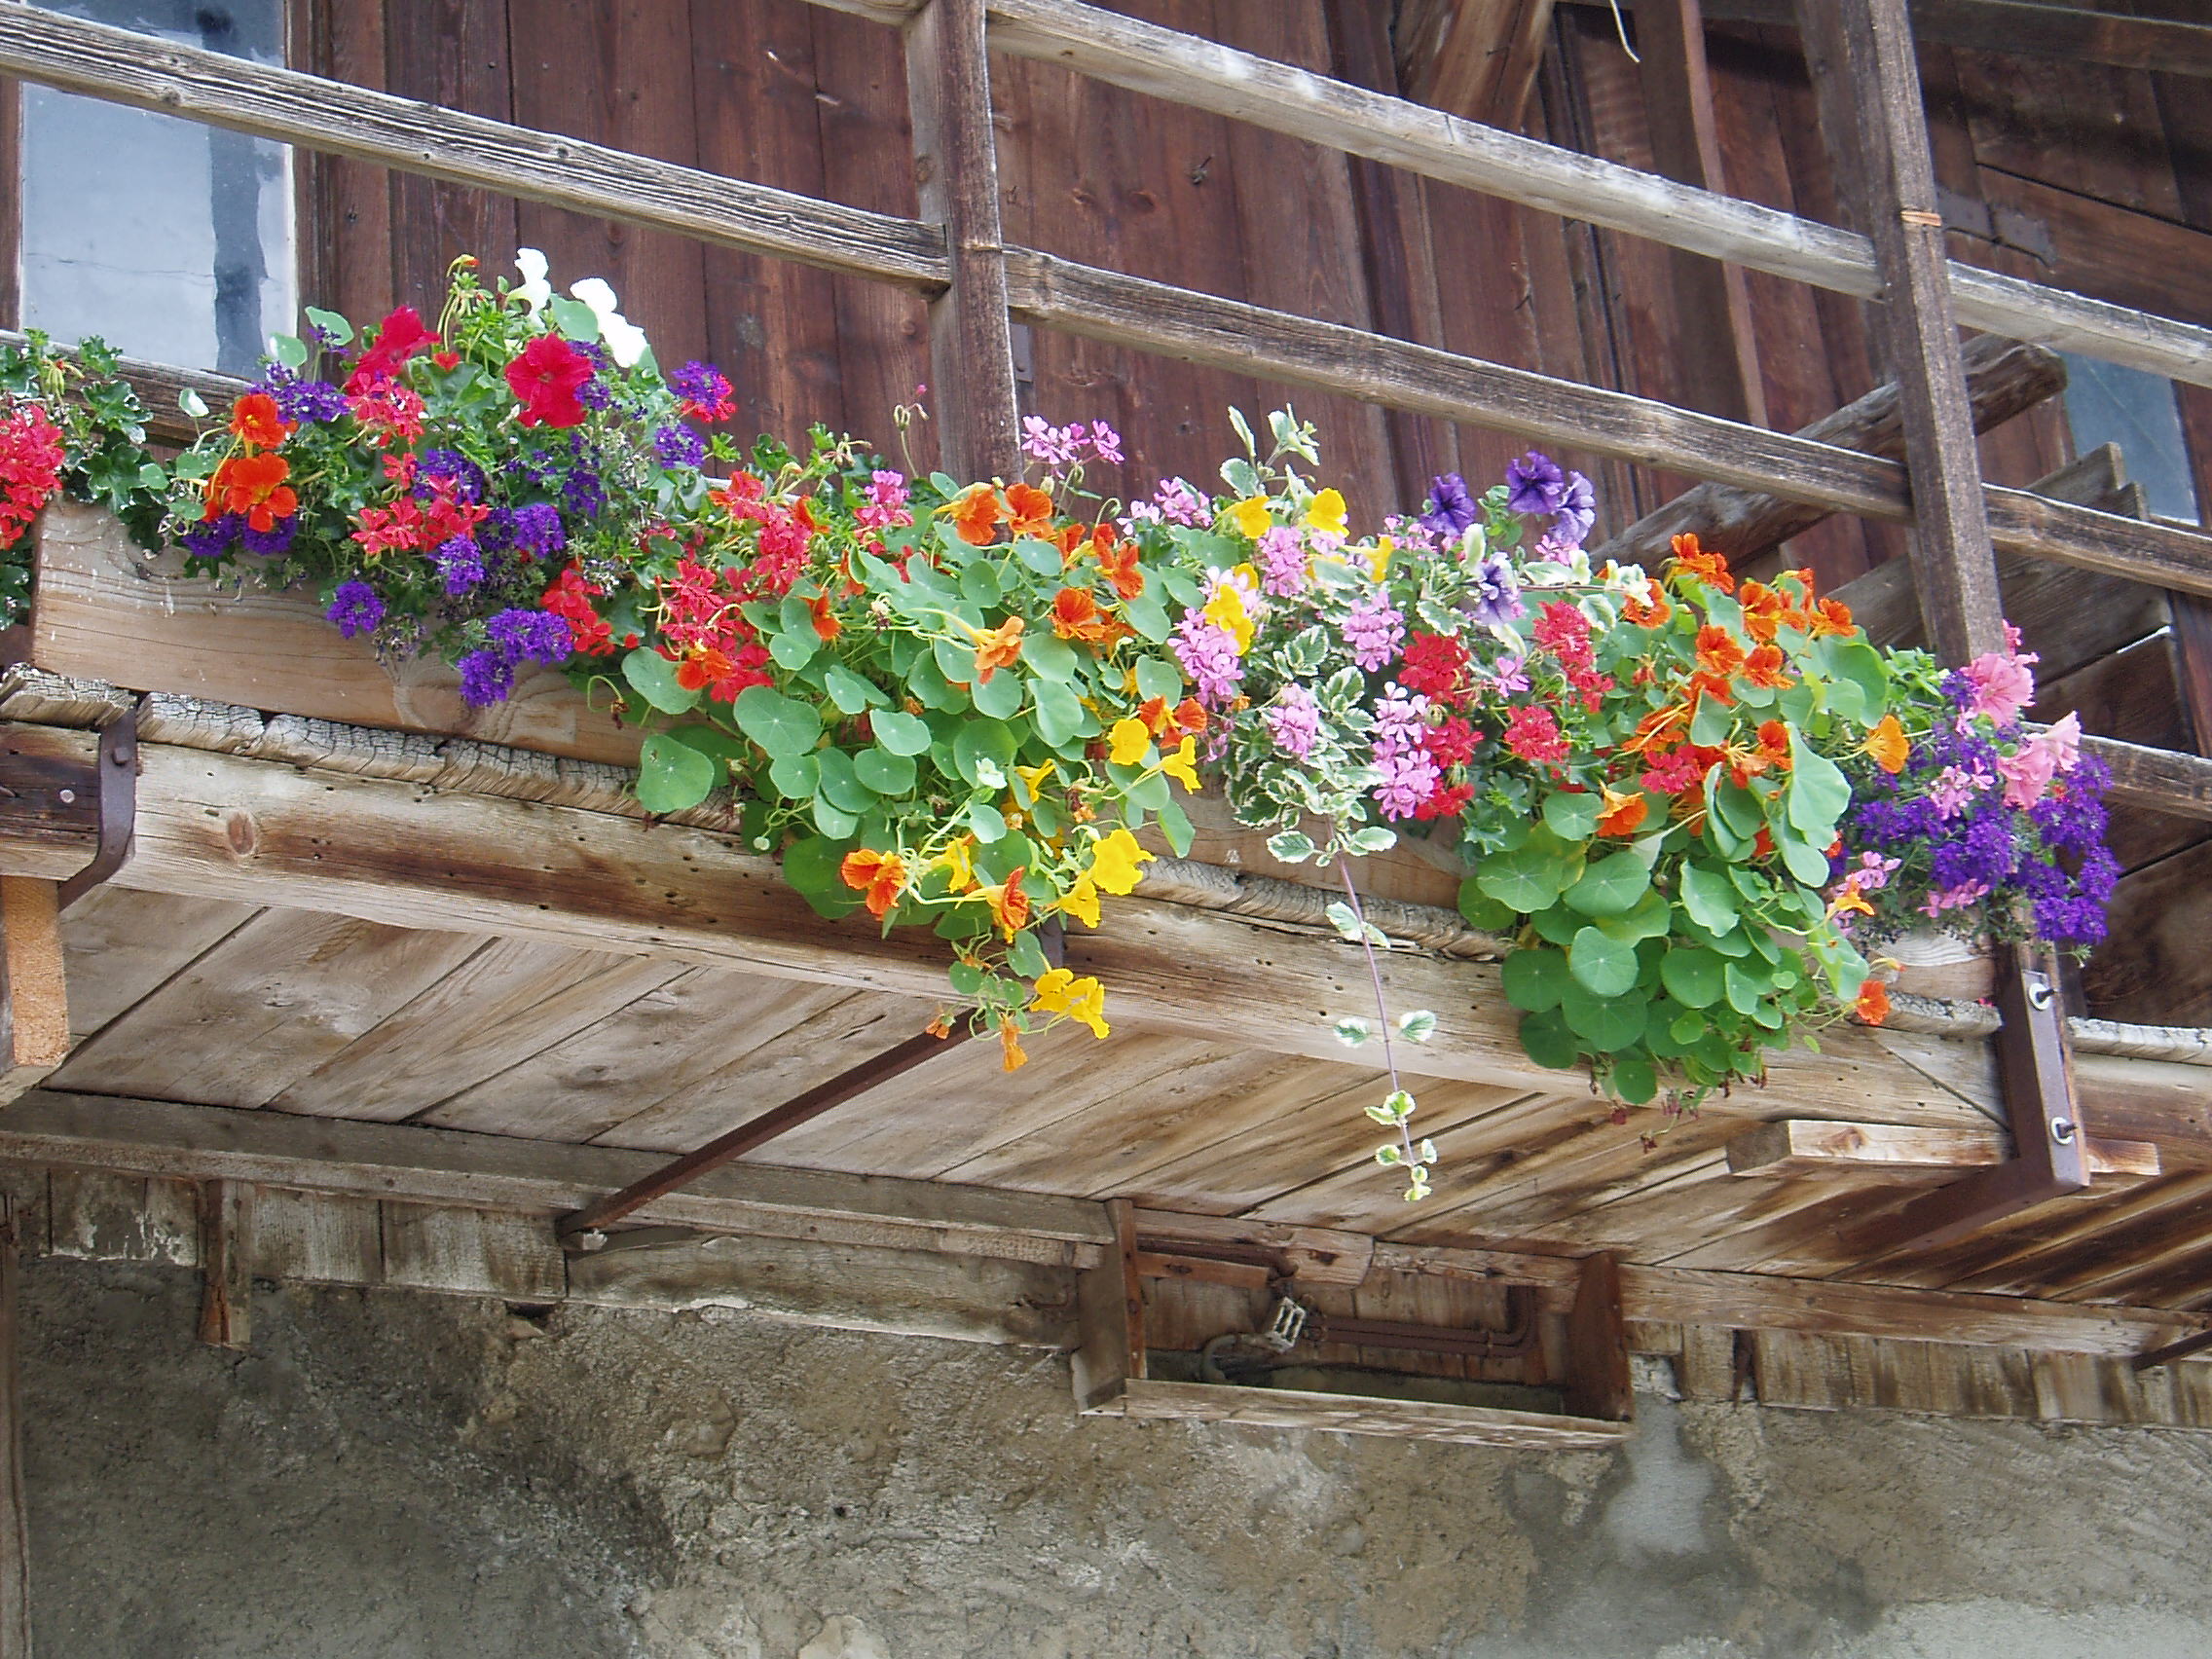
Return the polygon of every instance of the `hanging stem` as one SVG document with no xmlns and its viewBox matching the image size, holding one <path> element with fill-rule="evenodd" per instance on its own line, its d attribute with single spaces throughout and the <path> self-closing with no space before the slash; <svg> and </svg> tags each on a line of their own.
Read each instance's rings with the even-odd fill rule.
<svg viewBox="0 0 2212 1659">
<path fill-rule="evenodd" d="M 1339 860 L 1339 866 L 1351 911 L 1360 926 L 1359 941 L 1369 967 L 1384 1058 L 1392 1096 L 1403 1091 L 1395 1065 L 1390 1027 L 1379 959 L 1368 934 L 1364 911 L 1346 861 Z M 1401 1138 L 1401 1146 L 1409 1167 L 1419 1170 L 1415 1147 L 1407 1124 L 1401 1121 L 1396 1126 Z"/>
</svg>

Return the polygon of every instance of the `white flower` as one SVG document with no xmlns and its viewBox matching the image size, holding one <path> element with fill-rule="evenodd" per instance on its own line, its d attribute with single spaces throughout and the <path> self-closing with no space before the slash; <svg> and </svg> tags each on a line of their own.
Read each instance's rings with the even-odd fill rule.
<svg viewBox="0 0 2212 1659">
<path fill-rule="evenodd" d="M 542 252 L 534 248 L 522 248 L 517 251 L 514 265 L 526 279 L 512 291 L 514 297 L 522 299 L 531 314 L 535 315 L 541 312 L 551 297 L 552 291 L 548 279 L 549 262 Z"/>
<path fill-rule="evenodd" d="M 601 277 L 580 279 L 571 285 L 571 294 L 591 310 L 598 322 L 602 339 L 618 366 L 627 369 L 639 362 L 649 343 L 644 331 L 629 323 L 617 309 L 617 299 L 611 287 Z"/>
</svg>

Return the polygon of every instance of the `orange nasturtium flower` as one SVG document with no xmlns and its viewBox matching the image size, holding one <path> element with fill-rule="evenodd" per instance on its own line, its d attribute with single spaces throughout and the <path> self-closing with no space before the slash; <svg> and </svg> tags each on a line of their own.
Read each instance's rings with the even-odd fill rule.
<svg viewBox="0 0 2212 1659">
<path fill-rule="evenodd" d="M 1831 598 L 1821 600 L 1804 614 L 1804 624 L 1808 633 L 1816 638 L 1825 635 L 1846 636 L 1856 631 L 1857 625 L 1848 607 L 1840 601 Z"/>
<path fill-rule="evenodd" d="M 822 594 L 804 600 L 810 615 L 813 628 L 819 639 L 826 643 L 835 641 L 841 632 L 842 623 L 831 611 L 830 595 Z"/>
<path fill-rule="evenodd" d="M 1639 791 L 1618 793 L 1608 786 L 1602 786 L 1602 809 L 1597 822 L 1597 832 L 1603 836 L 1630 836 L 1642 825 L 1648 810 L 1647 798 Z"/>
<path fill-rule="evenodd" d="M 1011 1019 L 1002 1019 L 999 1026 L 1003 1056 L 1003 1069 L 1008 1072 L 1015 1071 L 1027 1061 L 1027 1056 L 1019 1041 L 1020 1032 L 1018 1026 Z"/>
<path fill-rule="evenodd" d="M 847 886 L 864 894 L 866 909 L 880 920 L 896 903 L 905 880 L 906 871 L 903 860 L 897 852 L 877 852 L 863 848 L 847 854 L 840 865 L 840 877 Z"/>
<path fill-rule="evenodd" d="M 1095 644 L 1107 640 L 1113 630 L 1113 622 L 1100 609 L 1094 596 L 1088 589 L 1064 587 L 1055 594 L 1052 609 L 1053 631 L 1057 638 Z"/>
<path fill-rule="evenodd" d="M 1672 618 L 1673 608 L 1655 583 L 1649 589 L 1649 601 L 1632 595 L 1624 602 L 1622 613 L 1624 621 L 1635 626 L 1654 628 L 1663 626 Z"/>
<path fill-rule="evenodd" d="M 1016 536 L 1039 536 L 1050 528 L 1053 517 L 1053 504 L 1048 493 L 1026 483 L 1016 482 L 1006 489 L 1005 496 L 1008 506 L 1011 533 Z"/>
<path fill-rule="evenodd" d="M 1855 1012 L 1859 1019 L 1869 1025 L 1879 1025 L 1885 1022 L 1890 1011 L 1890 1001 L 1886 987 L 1881 981 L 1870 979 L 1863 984 L 1855 1006 Z"/>
<path fill-rule="evenodd" d="M 1733 593 L 1735 584 L 1722 555 L 1702 549 L 1694 533 L 1674 536 L 1672 543 L 1676 574 L 1694 577 L 1722 594 Z"/>
<path fill-rule="evenodd" d="M 229 425 L 232 434 L 249 446 L 262 449 L 278 448 L 295 428 L 295 424 L 283 420 L 274 396 L 261 392 L 247 392 L 236 400 Z"/>
<path fill-rule="evenodd" d="M 1699 628 L 1696 639 L 1697 667 L 1701 674 L 1724 678 L 1734 676 L 1744 668 L 1747 659 L 1740 644 L 1728 628 L 1715 624 L 1707 624 Z"/>
<path fill-rule="evenodd" d="M 1099 539 L 1096 543 L 1098 562 L 1102 571 L 1123 599 L 1136 598 L 1144 592 L 1146 579 L 1139 564 L 1141 549 L 1135 541 L 1113 542 Z"/>
<path fill-rule="evenodd" d="M 726 679 L 736 672 L 735 664 L 724 652 L 713 646 L 699 645 L 687 652 L 677 666 L 675 678 L 682 688 L 692 691 L 699 691 Z"/>
<path fill-rule="evenodd" d="M 996 669 L 1013 666 L 1019 659 L 1024 623 L 1021 617 L 1014 615 L 995 629 L 984 631 L 970 629 L 976 640 L 975 653 L 977 683 L 987 683 Z"/>
<path fill-rule="evenodd" d="M 225 512 L 245 514 L 251 529 L 264 534 L 274 529 L 275 519 L 295 514 L 298 505 L 295 494 L 284 481 L 289 477 L 289 462 L 279 456 L 269 454 L 233 457 L 222 461 L 206 485 L 206 518 L 213 519 Z"/>
<path fill-rule="evenodd" d="M 1886 716 L 1870 730 L 1860 751 L 1871 756 L 1883 770 L 1893 775 L 1901 772 L 1909 757 L 1910 744 L 1898 718 L 1894 714 Z"/>
<path fill-rule="evenodd" d="M 979 484 L 972 487 L 954 501 L 940 509 L 953 517 L 957 532 L 963 540 L 977 546 L 988 545 L 996 539 L 996 526 L 1009 520 L 1010 514 L 1006 502 L 991 485 Z"/>
<path fill-rule="evenodd" d="M 1031 908 L 1030 899 L 1020 885 L 1025 868 L 1016 866 L 1001 884 L 977 888 L 972 896 L 984 902 L 1005 938 L 1010 940 L 1028 924 Z"/>
<path fill-rule="evenodd" d="M 1772 644 L 1783 622 L 1794 619 L 1785 595 L 1761 582 L 1748 579 L 1743 582 L 1740 597 L 1745 630 L 1754 640 L 1763 644 Z"/>
<path fill-rule="evenodd" d="M 1795 682 L 1786 671 L 1786 658 L 1779 646 L 1772 644 L 1757 645 L 1746 660 L 1745 677 L 1752 686 L 1779 689 L 1786 688 Z"/>
</svg>

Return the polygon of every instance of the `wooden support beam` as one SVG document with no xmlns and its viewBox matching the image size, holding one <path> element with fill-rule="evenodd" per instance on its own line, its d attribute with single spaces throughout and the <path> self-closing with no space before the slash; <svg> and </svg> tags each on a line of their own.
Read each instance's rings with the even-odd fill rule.
<svg viewBox="0 0 2212 1659">
<path fill-rule="evenodd" d="M 1641 82 L 1657 169 L 1670 178 L 1725 196 L 1728 190 L 1718 137 L 1700 0 L 1636 0 L 1635 15 Z M 1713 261 L 1679 248 L 1671 250 L 1670 266 L 1679 324 L 1679 369 L 1693 406 L 1757 426 L 1769 424 L 1764 387 L 1745 269 L 1736 264 Z"/>
<path fill-rule="evenodd" d="M 30 1580 L 27 1519 L 22 1465 L 23 1448 L 22 1397 L 20 1376 L 20 1256 L 14 1200 L 0 1198 L 0 1659 L 31 1659 Z"/>
<path fill-rule="evenodd" d="M 1395 21 L 1397 70 L 1407 97 L 1481 124 L 1509 130 L 1521 129 L 1550 29 L 1554 0 L 1404 0 Z"/>
<path fill-rule="evenodd" d="M 932 381 L 941 466 L 959 479 L 1015 478 L 1022 467 L 988 67 L 982 0 L 925 0 L 906 25 L 904 51 L 918 198 L 922 219 L 942 227 L 950 265 L 950 286 L 930 302 Z"/>
<path fill-rule="evenodd" d="M 198 1339 L 208 1346 L 243 1350 L 250 1343 L 253 1188 L 240 1181 L 218 1179 L 203 1183 L 198 1190 L 200 1255 L 203 1291 Z"/>
<path fill-rule="evenodd" d="M 56 882 L 16 875 L 0 875 L 0 974 L 4 974 L 4 1001 L 0 1001 L 0 1105 L 5 1105 L 44 1080 L 67 1058 L 70 1042 L 65 973 L 58 920 Z"/>
<path fill-rule="evenodd" d="M 1936 1129 L 1821 1120 L 1785 1119 L 1756 1125 L 1729 1140 L 1726 1151 L 1731 1175 L 1767 1177 L 1877 1176 L 1911 1181 L 2002 1163 L 2009 1155 L 2009 1141 L 1996 1130 Z M 2146 1142 L 2100 1140 L 2087 1144 L 2087 1164 L 2093 1175 L 2149 1178 L 2162 1173 L 2158 1148 Z"/>
<path fill-rule="evenodd" d="M 1577 1417 L 1625 1423 L 1634 1419 L 1634 1397 L 1624 1325 L 1625 1315 L 1621 1271 L 1615 1256 L 1601 1252 L 1582 1260 L 1576 1297 L 1568 1316 L 1567 1390 L 1567 1409 Z"/>
<path fill-rule="evenodd" d="M 1079 1272 L 1077 1298 L 1081 1336 L 1072 1359 L 1072 1379 L 1077 1410 L 1089 1415 L 1121 1397 L 1130 1381 L 1144 1379 L 1147 1370 L 1143 1275 L 1139 1263 L 1134 1206 L 1118 1198 L 1103 1206 L 1113 1236 L 1099 1263 Z"/>
</svg>

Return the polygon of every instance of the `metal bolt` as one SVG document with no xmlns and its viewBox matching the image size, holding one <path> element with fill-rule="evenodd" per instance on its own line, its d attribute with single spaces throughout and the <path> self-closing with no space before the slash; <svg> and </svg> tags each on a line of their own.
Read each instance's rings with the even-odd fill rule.
<svg viewBox="0 0 2212 1659">
<path fill-rule="evenodd" d="M 2051 1140 L 2060 1145 L 2069 1145 L 2075 1140 L 2076 1126 L 2073 1122 L 2063 1119 L 2051 1119 L 2049 1125 Z"/>
<path fill-rule="evenodd" d="M 67 789 L 63 789 L 58 792 L 58 797 L 62 804 L 73 804 L 76 799 L 75 791 Z"/>
<path fill-rule="evenodd" d="M 2052 986 L 2046 981 L 2039 979 L 2031 982 L 2027 992 L 2027 1001 L 2032 1008 L 2038 1011 L 2044 1011 L 2049 1009 L 2055 1001 L 2055 992 Z"/>
</svg>

